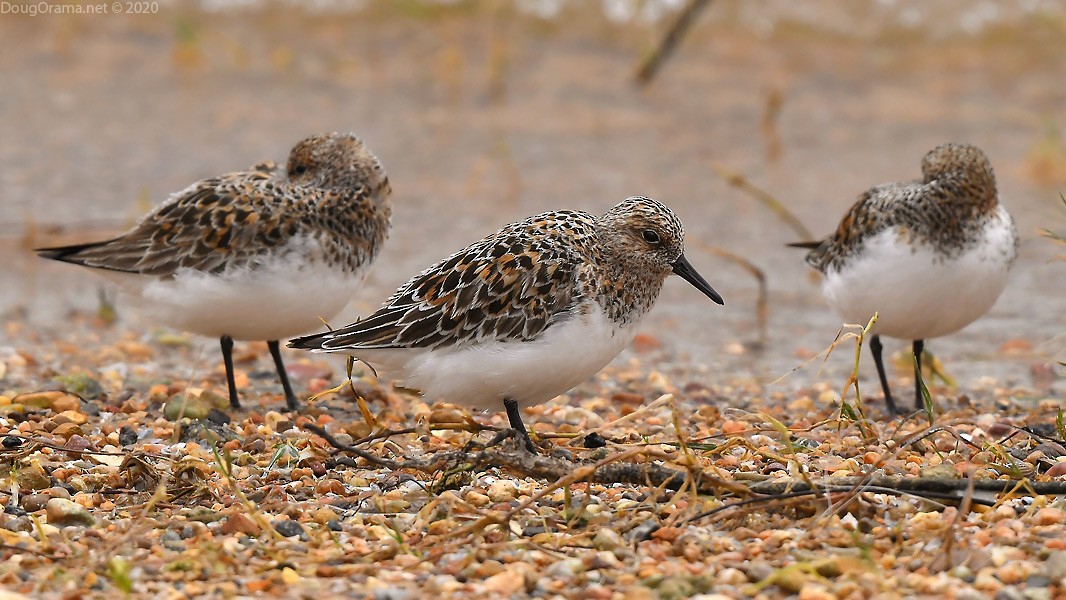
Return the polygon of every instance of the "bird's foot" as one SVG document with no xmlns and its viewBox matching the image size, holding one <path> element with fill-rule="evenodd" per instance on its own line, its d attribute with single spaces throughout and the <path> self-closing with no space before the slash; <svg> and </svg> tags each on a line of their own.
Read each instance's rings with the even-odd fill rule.
<svg viewBox="0 0 1066 600">
<path fill-rule="evenodd" d="M 497 432 L 496 435 L 483 445 L 479 449 L 485 449 L 497 446 L 509 439 L 514 439 L 519 448 L 535 455 L 539 454 L 537 448 L 526 431 L 513 428 L 505 428 Z M 473 441 L 467 445 L 467 449 L 477 448 Z"/>
</svg>

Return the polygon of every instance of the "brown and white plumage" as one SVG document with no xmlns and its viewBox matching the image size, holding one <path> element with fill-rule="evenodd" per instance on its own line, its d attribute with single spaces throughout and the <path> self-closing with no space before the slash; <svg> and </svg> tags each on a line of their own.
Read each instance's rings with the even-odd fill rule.
<svg viewBox="0 0 1066 600">
<path fill-rule="evenodd" d="M 391 211 L 389 182 L 377 158 L 352 134 L 331 133 L 309 137 L 293 147 L 284 171 L 268 161 L 246 170 L 199 181 L 171 197 L 124 234 L 106 241 L 37 250 L 40 256 L 96 269 L 136 297 L 153 318 L 176 328 L 223 339 L 224 354 L 228 354 L 226 339 L 269 340 L 277 362 L 276 340 L 312 330 L 341 310 L 358 288 L 388 235 Z M 295 400 L 285 380 L 290 406 Z M 231 383 L 231 401 L 237 402 Z"/>
<path fill-rule="evenodd" d="M 321 352 L 345 352 L 423 392 L 427 398 L 483 409 L 506 405 L 513 427 L 522 428 L 516 407 L 538 404 L 562 393 L 599 371 L 630 342 L 642 317 L 652 307 L 668 274 L 679 273 L 719 304 L 722 299 L 690 266 L 683 255 L 683 230 L 679 219 L 663 203 L 635 196 L 598 217 L 579 211 L 550 211 L 507 226 L 430 267 L 399 288 L 379 310 L 364 319 L 340 329 L 291 341 L 289 346 Z"/>
<path fill-rule="evenodd" d="M 864 324 L 877 312 L 871 343 L 889 409 L 896 412 L 882 364 L 880 335 L 911 340 L 919 356 L 925 339 L 949 334 L 961 329 L 989 310 L 1004 288 L 1019 245 L 1015 223 L 999 201 L 994 173 L 986 154 L 970 144 L 943 144 L 928 152 L 922 160 L 922 178 L 917 181 L 878 185 L 864 192 L 845 215 L 834 233 L 820 242 L 801 245 L 811 248 L 806 261 L 825 276 L 821 287 L 829 303 L 846 322 Z M 916 391 L 916 405 L 922 406 L 921 394 Z"/>
</svg>

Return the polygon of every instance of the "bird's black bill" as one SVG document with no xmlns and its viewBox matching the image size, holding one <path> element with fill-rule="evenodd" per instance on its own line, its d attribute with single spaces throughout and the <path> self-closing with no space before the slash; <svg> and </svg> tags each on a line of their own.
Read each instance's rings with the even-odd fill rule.
<svg viewBox="0 0 1066 600">
<path fill-rule="evenodd" d="M 687 281 L 719 305 L 724 305 L 723 299 L 697 271 L 692 266 L 687 260 L 683 254 L 672 265 L 674 274 L 675 273 Z"/>
</svg>

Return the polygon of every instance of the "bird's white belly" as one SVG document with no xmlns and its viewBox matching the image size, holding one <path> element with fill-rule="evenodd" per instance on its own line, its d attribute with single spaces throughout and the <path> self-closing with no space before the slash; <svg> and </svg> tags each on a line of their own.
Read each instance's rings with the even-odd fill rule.
<svg viewBox="0 0 1066 600">
<path fill-rule="evenodd" d="M 174 328 L 211 337 L 229 336 L 238 340 L 280 340 L 323 328 L 323 320 L 331 319 L 345 307 L 364 279 L 366 268 L 356 273 L 340 273 L 321 261 L 309 261 L 300 257 L 263 265 L 257 268 L 231 269 L 218 276 L 194 270 L 182 270 L 170 279 L 159 279 L 121 273 L 109 274 L 127 291 L 138 298 L 138 304 L 151 318 Z"/>
<path fill-rule="evenodd" d="M 829 270 L 823 282 L 823 292 L 830 304 L 846 323 L 866 324 L 876 310 L 879 319 L 871 333 L 909 340 L 932 338 L 952 333 L 968 325 L 989 310 L 1005 287 L 1009 269 L 1015 254 L 1015 233 L 1008 217 L 1001 221 L 993 221 L 985 228 L 982 241 L 954 258 L 946 258 L 924 244 L 913 246 L 893 230 L 887 230 L 868 240 L 864 249 L 839 270 Z"/>
<path fill-rule="evenodd" d="M 574 316 L 547 329 L 542 337 L 528 342 L 512 341 L 508 342 L 488 341 L 461 349 L 438 348 L 432 351 L 409 349 L 354 351 L 356 356 L 381 369 L 381 373 L 402 379 L 404 385 L 421 390 L 428 401 L 441 400 L 476 409 L 499 410 L 505 398 L 512 398 L 522 407 L 532 406 L 554 398 L 594 375 L 610 362 L 629 344 L 635 333 L 635 325 L 619 328 L 596 306 L 585 315 Z"/>
</svg>

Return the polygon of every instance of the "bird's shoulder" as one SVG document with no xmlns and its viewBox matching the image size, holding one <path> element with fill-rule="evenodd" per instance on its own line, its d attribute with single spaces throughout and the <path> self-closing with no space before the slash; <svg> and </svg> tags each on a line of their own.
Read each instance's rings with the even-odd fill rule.
<svg viewBox="0 0 1066 600">
<path fill-rule="evenodd" d="M 573 304 L 582 294 L 580 276 L 594 243 L 594 219 L 585 213 L 562 211 L 543 214 L 503 228 L 424 270 L 398 289 L 380 309 L 365 319 L 327 335 L 323 348 L 380 348 L 458 346 L 489 339 L 503 341 L 527 341 L 535 338 L 568 313 Z"/>
<path fill-rule="evenodd" d="M 920 203 L 925 193 L 924 188 L 919 182 L 904 182 L 883 184 L 871 187 L 862 193 L 845 213 L 834 232 L 822 240 L 807 256 L 807 262 L 817 269 L 823 272 L 846 256 L 860 249 L 869 239 L 890 227 L 897 226 L 915 212 L 914 207 Z"/>
</svg>

